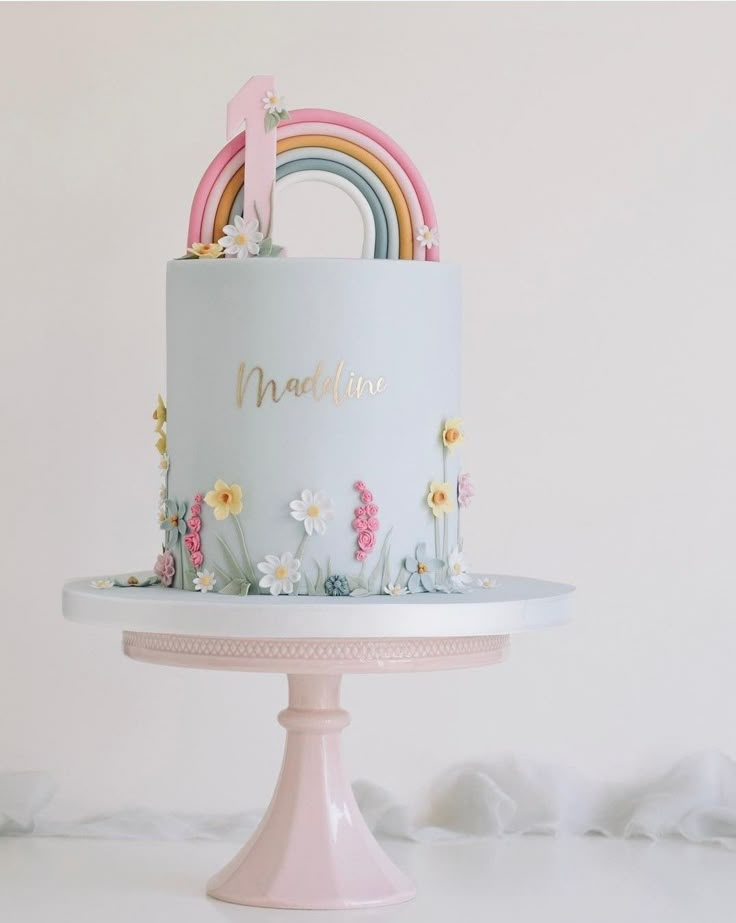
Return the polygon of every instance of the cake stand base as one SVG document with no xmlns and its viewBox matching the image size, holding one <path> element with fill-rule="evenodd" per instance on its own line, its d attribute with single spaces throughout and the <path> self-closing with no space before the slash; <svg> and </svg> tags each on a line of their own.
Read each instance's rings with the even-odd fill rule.
<svg viewBox="0 0 736 923">
<path fill-rule="evenodd" d="M 339 707 L 340 675 L 289 675 L 289 705 L 278 717 L 287 734 L 282 770 L 270 806 L 257 831 L 231 862 L 208 882 L 208 895 L 227 902 L 267 907 L 310 909 L 343 909 L 399 903 L 411 899 L 416 892 L 412 883 L 387 857 L 364 822 L 340 759 L 340 732 L 349 724 L 349 714 Z"/>
<path fill-rule="evenodd" d="M 403 902 L 414 897 L 415 887 L 381 850 L 362 817 L 340 759 L 340 734 L 350 720 L 339 704 L 340 677 L 347 674 L 409 673 L 486 666 L 503 662 L 509 650 L 509 634 L 562 624 L 569 616 L 573 587 L 525 578 L 502 576 L 494 587 L 450 595 L 425 593 L 396 598 L 386 596 L 331 599 L 316 597 L 233 597 L 220 593 L 205 601 L 196 593 L 155 587 L 97 589 L 89 580 L 71 582 L 64 587 L 64 615 L 74 621 L 123 629 L 123 651 L 132 660 L 169 667 L 287 674 L 290 704 L 278 717 L 287 733 L 282 768 L 270 806 L 254 835 L 226 867 L 209 881 L 208 892 L 213 898 L 237 904 L 294 909 L 336 909 L 367 908 Z"/>
</svg>

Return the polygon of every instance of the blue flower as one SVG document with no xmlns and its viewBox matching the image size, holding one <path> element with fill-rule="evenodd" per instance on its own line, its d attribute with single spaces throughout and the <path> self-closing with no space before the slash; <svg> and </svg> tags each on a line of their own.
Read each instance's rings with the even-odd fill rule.
<svg viewBox="0 0 736 923">
<path fill-rule="evenodd" d="M 172 549 L 176 547 L 181 537 L 185 535 L 187 531 L 187 524 L 185 518 L 188 504 L 171 499 L 167 499 L 164 503 L 163 508 L 163 518 L 160 524 L 160 528 L 165 531 L 164 544 L 166 549 Z"/>
<path fill-rule="evenodd" d="M 435 570 L 443 564 L 440 560 L 427 557 L 426 543 L 422 543 L 417 546 L 414 557 L 407 557 L 404 562 L 404 566 L 409 573 L 408 588 L 410 593 L 434 592 L 438 589 L 435 585 Z"/>
<path fill-rule="evenodd" d="M 325 581 L 324 588 L 327 595 L 334 596 L 349 596 L 350 590 L 348 580 L 345 576 L 339 575 L 334 575 L 328 577 Z"/>
</svg>

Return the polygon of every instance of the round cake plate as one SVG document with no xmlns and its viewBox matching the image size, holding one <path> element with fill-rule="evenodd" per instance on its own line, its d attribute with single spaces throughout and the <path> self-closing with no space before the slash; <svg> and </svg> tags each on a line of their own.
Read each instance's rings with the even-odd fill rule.
<svg viewBox="0 0 736 923">
<path fill-rule="evenodd" d="M 255 833 L 229 864 L 207 883 L 209 896 L 236 904 L 297 909 L 352 909 L 399 903 L 414 897 L 414 886 L 381 849 L 362 817 L 340 758 L 340 733 L 350 720 L 339 700 L 341 676 L 346 673 L 418 672 L 497 664 L 507 657 L 510 634 L 560 625 L 569 618 L 574 587 L 526 578 L 499 576 L 493 589 L 478 589 L 462 594 L 419 594 L 402 597 L 238 597 L 200 594 L 158 587 L 93 589 L 90 579 L 66 583 L 63 593 L 63 615 L 71 621 L 123 629 L 123 652 L 132 659 L 162 665 L 207 669 L 286 673 L 290 700 L 277 719 L 287 732 L 282 767 L 269 808 Z"/>
</svg>

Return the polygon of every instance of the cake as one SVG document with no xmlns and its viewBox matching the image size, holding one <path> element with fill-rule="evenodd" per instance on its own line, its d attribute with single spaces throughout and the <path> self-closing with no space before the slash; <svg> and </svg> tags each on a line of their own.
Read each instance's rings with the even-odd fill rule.
<svg viewBox="0 0 736 923">
<path fill-rule="evenodd" d="M 474 490 L 460 463 L 465 430 L 460 411 L 461 294 L 459 268 L 440 262 L 436 219 L 427 188 L 407 155 L 384 134 L 366 122 L 326 110 L 288 111 L 269 78 L 252 78 L 230 105 L 227 124 L 232 139 L 209 166 L 195 194 L 185 257 L 169 262 L 166 281 L 167 369 L 166 401 L 160 397 L 154 414 L 162 478 L 159 512 L 162 546 L 153 574 L 112 582 L 125 585 L 153 584 L 205 594 L 361 596 L 466 591 L 479 583 L 470 575 L 463 549 L 462 514 Z M 362 257 L 354 259 L 290 258 L 287 242 L 270 239 L 271 215 L 280 185 L 306 179 L 332 183 L 354 198 L 365 225 Z"/>
</svg>

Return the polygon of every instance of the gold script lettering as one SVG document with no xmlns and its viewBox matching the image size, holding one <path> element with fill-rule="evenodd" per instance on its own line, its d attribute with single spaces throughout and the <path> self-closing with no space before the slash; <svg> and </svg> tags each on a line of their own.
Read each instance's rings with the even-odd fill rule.
<svg viewBox="0 0 736 923">
<path fill-rule="evenodd" d="M 244 361 L 239 364 L 236 379 L 236 403 L 238 408 L 243 408 L 248 390 L 252 379 L 254 383 L 255 406 L 260 408 L 268 396 L 274 404 L 279 403 L 285 395 L 289 394 L 298 398 L 309 394 L 317 403 L 327 396 L 331 397 L 334 404 L 339 407 L 347 400 L 360 399 L 367 395 L 372 396 L 385 392 L 387 385 L 384 378 L 371 379 L 350 370 L 345 381 L 345 360 L 339 360 L 333 376 L 323 376 L 324 360 L 319 360 L 313 374 L 305 377 L 289 377 L 282 387 L 274 378 L 267 378 L 264 369 L 257 365 L 249 367 Z"/>
</svg>

